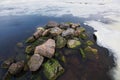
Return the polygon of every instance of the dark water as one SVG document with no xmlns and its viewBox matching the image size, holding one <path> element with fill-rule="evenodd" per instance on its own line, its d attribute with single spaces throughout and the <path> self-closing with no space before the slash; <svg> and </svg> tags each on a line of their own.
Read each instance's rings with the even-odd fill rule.
<svg viewBox="0 0 120 80">
<path fill-rule="evenodd" d="M 72 22 L 79 23 L 83 26 L 88 30 L 89 30 L 88 33 L 94 31 L 93 29 L 87 26 L 83 25 L 83 22 L 87 19 L 83 18 L 78 18 L 71 15 L 65 15 L 61 17 L 54 17 L 42 16 L 31 15 L 27 16 L 4 16 L 0 17 L 0 59 L 1 59 L 0 63 L 3 62 L 1 61 L 10 57 L 15 57 L 15 56 L 20 54 L 20 55 L 25 53 L 18 53 L 16 50 L 16 44 L 19 42 L 23 42 L 35 31 L 36 27 L 45 25 L 48 21 L 55 21 L 60 23 L 61 22 Z M 97 61 L 90 61 L 82 62 L 81 60 L 81 56 L 78 57 L 78 53 L 77 55 L 72 55 L 68 57 L 67 56 L 68 63 L 67 61 L 66 71 L 64 75 L 59 78 L 59 80 L 111 80 L 110 76 L 108 76 L 108 72 L 114 64 L 113 57 L 108 54 L 109 52 L 105 49 L 103 47 L 101 52 L 100 50 L 101 56 L 100 54 L 101 59 Z M 0 76 L 1 78 L 4 74 L 5 70 L 0 69 Z M 103 50 L 105 54 L 101 54 L 103 53 Z M 64 54 L 64 49 L 63 52 Z M 99 46 L 98 48 L 100 48 Z M 27 75 L 29 75 L 28 73 Z"/>
</svg>

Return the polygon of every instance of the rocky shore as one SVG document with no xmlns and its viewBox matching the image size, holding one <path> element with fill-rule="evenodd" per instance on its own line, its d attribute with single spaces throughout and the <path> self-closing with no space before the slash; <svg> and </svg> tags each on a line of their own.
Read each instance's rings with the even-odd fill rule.
<svg viewBox="0 0 120 80">
<path fill-rule="evenodd" d="M 103 54 L 106 55 L 106 52 L 102 53 L 101 54 L 99 50 L 102 50 L 107 51 L 107 50 L 100 47 L 96 44 L 96 37 L 93 33 L 91 38 L 90 34 L 87 33 L 86 29 L 79 24 L 75 23 L 59 23 L 52 21 L 51 21 L 46 24 L 46 25 L 42 27 L 38 27 L 31 37 L 30 37 L 25 41 L 25 45 L 27 45 L 25 49 L 26 56 L 26 61 L 22 60 L 18 61 L 16 61 L 13 59 L 11 59 L 5 60 L 1 66 L 4 68 L 8 69 L 4 77 L 3 76 L 3 80 L 11 80 L 11 77 L 14 76 L 21 74 L 23 72 L 33 72 L 42 71 L 42 75 L 46 76 L 45 77 L 45 79 L 52 80 L 61 79 L 59 80 L 68 80 L 66 79 L 62 79 L 62 77 L 60 78 L 60 76 L 64 75 L 65 77 L 65 73 L 69 72 L 69 70 L 65 68 L 69 67 L 68 66 L 67 64 L 72 60 L 73 64 L 77 64 L 80 62 L 90 64 L 92 63 L 94 67 L 99 69 L 99 66 L 108 67 L 109 64 L 109 69 L 110 69 L 115 65 L 111 65 L 114 61 L 110 60 L 112 59 L 107 60 L 104 60 L 105 58 L 109 58 L 109 56 L 103 57 L 103 55 Z M 79 80 L 88 80 L 89 76 L 88 78 L 87 72 L 85 77 L 85 73 L 83 73 L 83 76 L 80 76 Z M 41 78 L 41 75 L 38 75 L 36 79 L 29 79 L 32 80 L 45 80 Z M 68 56 L 70 56 L 71 54 L 73 58 L 74 55 L 77 55 L 77 57 L 73 59 L 69 60 Z M 101 64 L 101 62 L 104 62 L 105 61 L 106 61 L 106 64 Z M 22 44 L 19 43 L 18 46 L 22 47 Z M 74 60 L 77 60 L 77 62 L 74 63 Z M 74 66 L 76 67 L 77 66 L 78 68 L 78 65 Z M 91 65 L 87 65 L 85 66 L 89 66 Z M 73 78 L 75 79 L 75 77 L 71 77 Z M 81 69 L 80 74 L 82 71 Z M 79 67 L 81 65 L 80 63 Z"/>
</svg>

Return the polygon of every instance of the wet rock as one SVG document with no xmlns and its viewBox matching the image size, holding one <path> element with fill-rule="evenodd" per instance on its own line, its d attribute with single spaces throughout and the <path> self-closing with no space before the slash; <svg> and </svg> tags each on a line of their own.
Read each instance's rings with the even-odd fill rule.
<svg viewBox="0 0 120 80">
<path fill-rule="evenodd" d="M 54 59 L 52 59 L 48 60 L 47 62 L 45 62 L 43 66 L 44 70 L 43 71 L 48 80 L 56 80 L 56 78 L 60 76 L 60 75 L 64 73 L 64 68 L 60 65 L 58 61 Z"/>
<path fill-rule="evenodd" d="M 48 39 L 46 42 L 41 45 L 40 45 L 35 48 L 35 52 L 33 53 L 38 54 L 40 55 L 43 56 L 50 58 L 54 55 L 55 49 L 55 40 L 51 39 Z"/>
<path fill-rule="evenodd" d="M 10 66 L 14 61 L 15 60 L 11 58 L 6 60 L 1 64 L 2 69 L 3 68 L 9 68 Z"/>
<path fill-rule="evenodd" d="M 80 47 L 80 52 L 82 56 L 82 58 L 86 58 L 86 55 L 83 49 L 81 48 Z"/>
<path fill-rule="evenodd" d="M 89 40 L 85 43 L 89 46 L 94 45 L 94 43 L 90 40 Z"/>
<path fill-rule="evenodd" d="M 34 52 L 34 47 L 30 45 L 26 47 L 25 52 L 28 54 L 30 54 Z"/>
<path fill-rule="evenodd" d="M 50 29 L 46 29 L 42 34 L 42 36 L 46 36 L 49 35 Z"/>
<path fill-rule="evenodd" d="M 93 35 L 93 39 L 96 41 L 97 41 L 97 37 L 94 33 Z"/>
<path fill-rule="evenodd" d="M 65 29 L 70 28 L 70 24 L 65 23 L 61 23 L 59 27 L 62 29 Z"/>
<path fill-rule="evenodd" d="M 28 62 L 28 64 L 30 71 L 37 71 L 40 67 L 44 59 L 43 57 L 38 54 L 34 54 L 30 59 Z"/>
<path fill-rule="evenodd" d="M 19 73 L 23 70 L 24 66 L 24 61 L 18 61 L 20 62 L 13 63 L 11 64 L 8 70 L 9 73 L 13 75 L 15 75 Z"/>
<path fill-rule="evenodd" d="M 33 37 L 29 37 L 26 41 L 26 43 L 31 43 L 35 41 L 36 39 L 32 36 Z"/>
<path fill-rule="evenodd" d="M 84 40 L 85 39 L 89 38 L 88 37 L 86 33 L 81 33 L 79 37 Z"/>
<path fill-rule="evenodd" d="M 67 43 L 66 39 L 60 36 L 57 36 L 56 41 L 56 46 L 57 48 L 61 48 L 65 47 L 66 43 Z"/>
<path fill-rule="evenodd" d="M 59 27 L 55 27 L 50 29 L 50 33 L 52 36 L 56 36 L 61 34 L 62 32 L 62 31 Z"/>
<path fill-rule="evenodd" d="M 77 27 L 79 28 L 76 28 L 75 32 L 75 36 L 79 37 L 81 33 L 85 32 L 85 28 L 81 27 Z"/>
<path fill-rule="evenodd" d="M 58 23 L 53 21 L 49 21 L 47 25 L 46 24 L 46 28 L 50 28 L 57 27 L 60 25 Z"/>
<path fill-rule="evenodd" d="M 44 28 L 41 28 L 37 30 L 33 35 L 34 38 L 37 39 L 41 36 L 42 36 L 43 31 L 44 33 Z"/>
<path fill-rule="evenodd" d="M 97 54 L 98 52 L 98 50 L 89 46 L 87 46 L 84 50 L 87 52 L 94 53 L 92 54 Z"/>
<path fill-rule="evenodd" d="M 62 32 L 62 36 L 65 37 L 74 35 L 75 30 L 71 28 L 68 28 L 68 29 Z"/>
<path fill-rule="evenodd" d="M 16 44 L 18 46 L 16 47 L 22 48 L 23 47 L 23 43 L 21 42 L 20 42 Z"/>
<path fill-rule="evenodd" d="M 71 23 L 71 28 L 76 29 L 78 27 L 80 27 L 80 24 Z"/>
<path fill-rule="evenodd" d="M 81 42 L 77 40 L 68 40 L 67 44 L 68 48 L 75 48 L 81 45 Z"/>
</svg>

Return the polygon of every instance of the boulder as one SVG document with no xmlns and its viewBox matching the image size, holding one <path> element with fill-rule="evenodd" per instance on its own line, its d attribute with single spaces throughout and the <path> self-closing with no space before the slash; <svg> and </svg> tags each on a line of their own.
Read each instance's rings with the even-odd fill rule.
<svg viewBox="0 0 120 80">
<path fill-rule="evenodd" d="M 15 60 L 11 58 L 6 60 L 1 64 L 2 69 L 3 68 L 9 68 L 10 66 L 14 61 Z"/>
<path fill-rule="evenodd" d="M 62 29 L 59 28 L 59 27 L 55 27 L 50 29 L 50 33 L 52 36 L 56 36 L 61 34 L 62 33 Z"/>
<path fill-rule="evenodd" d="M 78 27 L 80 27 L 80 24 L 71 23 L 70 27 L 71 25 L 71 28 L 76 29 Z"/>
<path fill-rule="evenodd" d="M 32 71 L 37 71 L 40 67 L 44 59 L 43 57 L 38 54 L 34 54 L 30 59 L 28 62 L 28 66 L 31 72 Z"/>
<path fill-rule="evenodd" d="M 89 46 L 94 45 L 94 43 L 90 40 L 89 40 L 85 43 Z"/>
<path fill-rule="evenodd" d="M 62 36 L 65 37 L 74 35 L 75 30 L 71 28 L 68 28 L 68 29 L 62 32 Z"/>
<path fill-rule="evenodd" d="M 53 21 L 49 21 L 46 26 L 46 28 L 50 28 L 57 27 L 60 25 L 58 23 Z"/>
<path fill-rule="evenodd" d="M 34 38 L 37 39 L 41 36 L 42 36 L 43 31 L 44 33 L 44 28 L 41 28 L 37 30 L 33 35 Z"/>
<path fill-rule="evenodd" d="M 75 48 L 81 45 L 81 42 L 77 40 L 68 40 L 67 44 L 68 48 Z"/>
<path fill-rule="evenodd" d="M 65 23 L 61 23 L 59 27 L 62 29 L 65 29 L 70 28 L 70 24 Z"/>
<path fill-rule="evenodd" d="M 40 54 L 38 55 L 44 56 L 50 58 L 54 55 L 55 49 L 55 40 L 51 39 L 48 39 L 46 42 L 41 45 L 40 45 L 36 47 L 34 53 L 36 54 Z"/>
<path fill-rule="evenodd" d="M 34 48 L 36 48 L 31 45 L 30 45 L 26 47 L 25 52 L 28 54 L 30 54 L 34 52 Z"/>
<path fill-rule="evenodd" d="M 8 71 L 11 75 L 15 75 L 19 73 L 23 70 L 24 66 L 24 61 L 18 61 L 20 62 L 13 63 L 11 64 L 8 70 Z"/>
<path fill-rule="evenodd" d="M 32 36 L 33 37 L 29 37 L 26 41 L 26 43 L 31 43 L 35 41 L 36 39 Z"/>
<path fill-rule="evenodd" d="M 64 73 L 64 68 L 60 65 L 58 61 L 54 59 L 51 59 L 49 60 L 43 64 L 43 71 L 48 80 L 56 80 L 56 78 L 60 76 L 60 75 Z"/>
<path fill-rule="evenodd" d="M 60 36 L 57 36 L 56 39 L 56 46 L 57 48 L 61 48 L 65 47 L 66 43 L 67 43 L 66 39 Z"/>
<path fill-rule="evenodd" d="M 50 29 L 46 29 L 42 34 L 42 36 L 46 36 L 49 35 Z"/>
<path fill-rule="evenodd" d="M 85 28 L 81 27 L 77 27 L 75 31 L 75 36 L 79 37 L 81 33 L 85 32 Z"/>
<path fill-rule="evenodd" d="M 87 46 L 84 50 L 87 52 L 95 54 L 99 53 L 98 52 L 98 50 L 94 48 L 90 47 L 92 46 Z"/>
</svg>

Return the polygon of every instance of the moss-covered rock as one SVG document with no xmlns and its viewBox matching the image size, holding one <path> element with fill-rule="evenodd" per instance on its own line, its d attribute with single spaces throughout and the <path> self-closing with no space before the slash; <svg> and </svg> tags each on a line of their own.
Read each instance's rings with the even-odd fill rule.
<svg viewBox="0 0 120 80">
<path fill-rule="evenodd" d="M 98 50 L 89 46 L 87 46 L 84 50 L 87 52 L 94 53 L 92 54 L 97 54 L 98 52 Z"/>
<path fill-rule="evenodd" d="M 56 41 L 56 46 L 57 48 L 61 48 L 65 47 L 66 43 L 67 43 L 66 39 L 60 36 L 57 36 Z"/>
<path fill-rule="evenodd" d="M 27 43 L 31 43 L 35 41 L 36 39 L 32 36 L 33 37 L 29 37 L 25 42 Z"/>
<path fill-rule="evenodd" d="M 60 65 L 58 61 L 54 59 L 51 59 L 49 60 L 43 64 L 44 71 L 43 69 L 43 71 L 48 80 L 54 80 L 59 76 L 62 74 L 63 74 L 64 70 L 64 68 Z"/>
<path fill-rule="evenodd" d="M 86 55 L 83 49 L 81 48 L 80 47 L 80 52 L 82 56 L 82 58 L 86 58 Z"/>
<path fill-rule="evenodd" d="M 94 45 L 94 43 L 90 40 L 89 40 L 85 43 L 89 46 Z"/>
<path fill-rule="evenodd" d="M 79 37 L 82 39 L 87 39 L 88 37 L 86 33 L 81 33 Z"/>
<path fill-rule="evenodd" d="M 30 54 L 34 52 L 35 47 L 31 45 L 30 45 L 26 47 L 25 52 L 28 54 Z"/>
<path fill-rule="evenodd" d="M 68 40 L 67 44 L 68 48 L 75 48 L 81 45 L 81 42 L 77 40 Z"/>
</svg>

